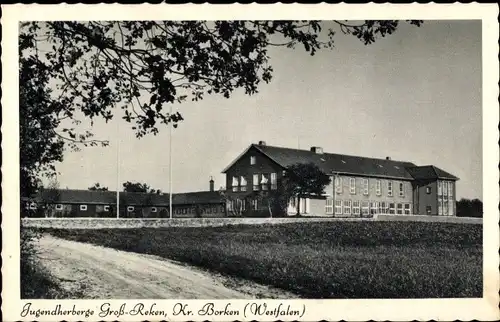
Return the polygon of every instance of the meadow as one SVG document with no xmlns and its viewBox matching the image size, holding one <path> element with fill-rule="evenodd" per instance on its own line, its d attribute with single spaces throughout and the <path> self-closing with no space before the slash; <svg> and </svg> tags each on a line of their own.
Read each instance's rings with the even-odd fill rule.
<svg viewBox="0 0 500 322">
<path fill-rule="evenodd" d="M 240 277 L 287 290 L 306 298 L 425 298 L 482 297 L 482 225 L 422 222 L 376 222 L 307 222 L 272 225 L 236 225 L 220 227 L 180 227 L 125 229 L 42 229 L 54 236 L 71 240 L 95 244 L 122 250 L 155 255 L 187 263 L 220 273 Z"/>
</svg>

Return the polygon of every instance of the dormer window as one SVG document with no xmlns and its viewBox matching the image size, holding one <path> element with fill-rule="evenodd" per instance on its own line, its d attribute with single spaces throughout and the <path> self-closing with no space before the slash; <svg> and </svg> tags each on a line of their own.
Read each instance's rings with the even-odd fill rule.
<svg viewBox="0 0 500 322">
<path fill-rule="evenodd" d="M 254 156 L 250 156 L 250 163 L 251 165 L 255 165 L 256 163 L 256 157 Z"/>
</svg>

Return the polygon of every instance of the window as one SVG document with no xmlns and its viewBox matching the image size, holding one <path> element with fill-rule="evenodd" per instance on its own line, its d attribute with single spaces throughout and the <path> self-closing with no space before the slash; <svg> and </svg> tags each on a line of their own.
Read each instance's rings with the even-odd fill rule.
<svg viewBox="0 0 500 322">
<path fill-rule="evenodd" d="M 455 214 L 454 215 L 454 210 L 455 202 L 451 200 L 449 200 L 449 216 L 454 216 Z"/>
<path fill-rule="evenodd" d="M 427 186 L 429 187 L 426 187 L 426 193 L 429 194 L 431 193 L 431 187 Z"/>
<path fill-rule="evenodd" d="M 63 205 L 61 204 L 56 204 L 55 209 L 58 210 L 63 210 Z"/>
<path fill-rule="evenodd" d="M 395 214 L 395 203 L 389 203 L 389 214 Z"/>
<path fill-rule="evenodd" d="M 447 216 L 448 214 L 448 200 L 444 200 L 443 205 L 444 205 L 443 210 L 443 214 Z"/>
<path fill-rule="evenodd" d="M 360 201 L 353 201 L 352 204 L 352 211 L 353 215 L 360 215 Z"/>
<path fill-rule="evenodd" d="M 241 176 L 240 179 L 240 191 L 245 192 L 243 191 L 247 191 L 247 182 L 245 177 L 243 176 Z"/>
<path fill-rule="evenodd" d="M 443 215 L 443 203 L 442 199 L 439 199 L 438 202 L 438 215 Z"/>
<path fill-rule="evenodd" d="M 381 180 L 376 180 L 376 195 L 379 196 L 381 195 Z"/>
<path fill-rule="evenodd" d="M 406 215 L 410 215 L 411 213 L 411 205 L 410 203 L 406 203 L 404 206 L 404 214 Z"/>
<path fill-rule="evenodd" d="M 344 214 L 347 215 L 351 215 L 351 200 L 345 200 L 344 203 Z"/>
<path fill-rule="evenodd" d="M 251 165 L 255 165 L 256 163 L 256 157 L 254 156 L 250 156 L 250 163 Z"/>
<path fill-rule="evenodd" d="M 238 177 L 233 176 L 232 181 L 232 190 L 233 192 L 237 192 L 239 187 L 237 186 L 239 186 Z"/>
<path fill-rule="evenodd" d="M 271 173 L 271 190 L 277 190 L 277 173 Z"/>
<path fill-rule="evenodd" d="M 451 196 L 452 197 L 454 193 L 453 190 L 454 190 L 453 187 L 453 182 L 448 182 L 448 194 L 450 197 L 451 200 Z"/>
<path fill-rule="evenodd" d="M 259 200 L 256 199 L 252 200 L 252 208 L 253 210 L 257 210 L 258 208 L 258 201 Z"/>
<path fill-rule="evenodd" d="M 426 206 L 426 213 L 427 215 L 431 215 L 432 213 L 432 207 L 430 206 Z"/>
<path fill-rule="evenodd" d="M 443 191 L 443 195 L 446 196 L 448 195 L 448 184 L 446 181 L 442 183 L 443 185 L 442 189 Z"/>
<path fill-rule="evenodd" d="M 326 199 L 325 208 L 325 213 L 330 215 L 333 214 L 333 199 Z"/>
<path fill-rule="evenodd" d="M 245 211 L 246 207 L 245 200 L 238 199 L 236 200 L 237 204 L 237 208 L 238 206 L 237 210 L 240 211 Z"/>
<path fill-rule="evenodd" d="M 341 194 L 343 189 L 342 188 L 342 178 L 338 176 L 336 176 L 335 179 L 335 189 L 336 193 Z"/>
<path fill-rule="evenodd" d="M 438 186 L 438 195 L 442 195 L 442 182 L 440 181 L 437 182 Z"/>
<path fill-rule="evenodd" d="M 380 202 L 379 205 L 379 214 L 387 214 L 388 212 L 388 203 L 384 202 Z"/>
<path fill-rule="evenodd" d="M 104 211 L 108 212 L 110 210 L 110 206 L 109 205 L 105 205 L 103 208 Z"/>
<path fill-rule="evenodd" d="M 355 184 L 356 182 L 355 178 L 350 178 L 350 182 L 349 180 L 350 186 L 350 192 L 351 194 L 355 194 L 356 192 L 356 188 Z"/>
<path fill-rule="evenodd" d="M 388 181 L 388 196 L 393 196 L 393 183 L 392 181 Z"/>
<path fill-rule="evenodd" d="M 404 184 L 405 183 L 401 182 L 399 184 L 399 195 L 400 197 L 404 197 L 405 193 L 404 192 Z"/>
<path fill-rule="evenodd" d="M 127 209 L 128 212 L 133 212 L 135 208 L 133 207 L 135 206 L 128 206 Z"/>
<path fill-rule="evenodd" d="M 402 203 L 398 203 L 397 206 L 397 214 L 403 214 L 403 205 Z"/>
<path fill-rule="evenodd" d="M 369 183 L 368 179 L 362 179 L 363 190 L 363 194 L 366 195 L 370 194 L 369 193 Z"/>
<path fill-rule="evenodd" d="M 369 213 L 369 202 L 367 201 L 362 201 L 362 215 L 368 215 Z"/>
<path fill-rule="evenodd" d="M 87 211 L 87 205 L 80 205 L 80 211 Z"/>
<path fill-rule="evenodd" d="M 261 182 L 261 189 L 264 190 L 268 190 L 268 180 L 265 174 L 262 174 L 260 184 Z"/>
<path fill-rule="evenodd" d="M 370 214 L 373 215 L 378 213 L 378 211 L 379 203 L 375 201 L 371 201 L 373 202 L 370 202 Z"/>
<path fill-rule="evenodd" d="M 157 212 L 157 208 L 156 207 L 152 207 L 151 210 L 151 212 L 156 213 Z"/>
<path fill-rule="evenodd" d="M 226 206 L 228 211 L 233 211 L 234 209 L 233 201 L 232 200 L 228 200 Z"/>
<path fill-rule="evenodd" d="M 335 214 L 342 214 L 342 200 L 335 200 Z"/>
<path fill-rule="evenodd" d="M 258 191 L 259 189 L 259 176 L 258 174 L 254 174 L 253 177 L 253 189 L 254 191 Z"/>
</svg>

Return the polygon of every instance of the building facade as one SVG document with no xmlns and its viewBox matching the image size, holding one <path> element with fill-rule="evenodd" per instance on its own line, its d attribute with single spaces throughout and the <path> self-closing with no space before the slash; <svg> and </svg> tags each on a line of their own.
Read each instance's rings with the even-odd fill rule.
<svg viewBox="0 0 500 322">
<path fill-rule="evenodd" d="M 288 166 L 299 163 L 313 163 L 329 176 L 332 182 L 326 187 L 324 196 L 312 196 L 305 198 L 292 198 L 288 206 L 287 213 L 292 215 L 297 213 L 297 202 L 301 214 L 342 217 L 371 217 L 377 214 L 456 216 L 455 194 L 457 177 L 432 165 L 418 166 L 410 162 L 396 161 L 389 159 L 378 159 L 327 153 L 319 147 L 313 147 L 309 150 L 300 150 L 266 145 L 263 140 L 256 144 L 252 144 L 222 171 L 226 174 L 226 190 L 238 204 L 257 210 L 265 207 L 265 202 L 258 203 L 248 198 L 252 193 L 277 191 Z M 228 202 L 227 207 L 230 209 L 235 206 Z"/>
<path fill-rule="evenodd" d="M 41 191 L 32 198 L 24 201 L 25 207 L 36 217 L 65 217 L 82 218 L 87 217 L 116 218 L 117 196 L 116 191 L 100 191 L 65 189 L 53 189 Z M 205 191 L 182 193 L 176 193 L 172 195 L 172 218 L 201 217 L 226 217 L 226 204 L 220 194 L 214 190 L 214 182 L 210 179 L 210 191 Z M 119 218 L 170 218 L 169 198 L 169 194 L 119 192 L 118 197 L 120 209 Z"/>
</svg>

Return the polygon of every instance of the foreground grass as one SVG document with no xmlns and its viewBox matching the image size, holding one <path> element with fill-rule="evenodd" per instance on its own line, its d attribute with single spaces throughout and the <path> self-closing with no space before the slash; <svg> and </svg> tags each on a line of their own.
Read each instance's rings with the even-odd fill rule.
<svg viewBox="0 0 500 322">
<path fill-rule="evenodd" d="M 123 250 L 156 255 L 188 263 L 223 273 L 241 277 L 288 290 L 307 298 L 411 298 L 482 297 L 482 225 L 469 225 L 438 223 L 405 222 L 322 222 L 318 223 L 293 223 L 277 225 L 244 225 L 220 227 L 189 228 L 185 227 L 129 229 L 69 230 L 51 229 L 47 231 L 53 235 L 72 240 L 91 243 Z"/>
</svg>

